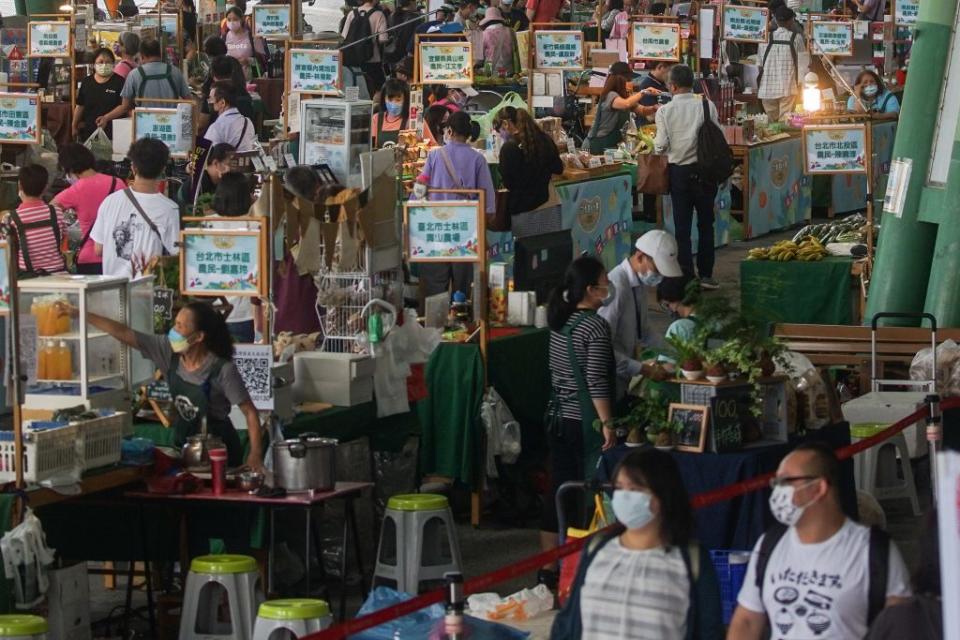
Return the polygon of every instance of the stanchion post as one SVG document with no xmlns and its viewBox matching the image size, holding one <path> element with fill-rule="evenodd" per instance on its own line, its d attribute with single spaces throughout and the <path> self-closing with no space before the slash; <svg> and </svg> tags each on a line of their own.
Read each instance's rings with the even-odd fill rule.
<svg viewBox="0 0 960 640">
<path fill-rule="evenodd" d="M 937 455 L 940 451 L 942 439 L 942 418 L 939 395 L 935 393 L 924 398 L 928 409 L 926 420 L 926 437 L 928 442 L 929 452 L 931 483 L 934 504 L 936 503 L 937 497 Z"/>
</svg>

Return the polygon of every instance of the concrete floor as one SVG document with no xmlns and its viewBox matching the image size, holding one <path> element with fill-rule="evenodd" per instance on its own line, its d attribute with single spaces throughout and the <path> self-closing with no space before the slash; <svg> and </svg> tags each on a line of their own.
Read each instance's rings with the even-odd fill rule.
<svg viewBox="0 0 960 640">
<path fill-rule="evenodd" d="M 460 523 L 457 528 L 466 576 L 477 576 L 511 564 L 539 551 L 538 531 L 531 523 L 525 528 L 495 528 L 489 524 L 477 530 L 468 524 Z M 715 276 L 721 283 L 721 289 L 712 295 L 724 295 L 739 301 L 739 263 L 745 256 L 748 249 L 773 243 L 793 233 L 789 232 L 767 236 L 751 241 L 738 243 L 718 250 Z M 899 547 L 910 567 L 916 561 L 918 549 L 915 541 L 918 537 L 921 518 L 912 516 L 906 501 L 894 501 L 883 504 L 888 522 L 888 530 Z M 123 591 L 104 591 L 101 578 L 91 578 L 91 595 L 92 619 L 101 618 L 123 601 Z M 517 576 L 499 585 L 498 592 L 503 596 L 535 584 L 535 575 Z M 670 319 L 651 300 L 650 317 L 656 332 L 662 334 Z M 929 503 L 929 472 L 925 467 L 915 470 L 921 486 L 921 505 L 925 511 Z M 348 611 L 351 616 L 360 605 L 359 595 L 352 594 L 348 601 Z M 371 544 L 367 551 L 365 565 L 370 572 L 373 549 Z M 143 592 L 136 592 L 134 602 L 142 604 L 145 600 Z M 138 621 L 134 628 L 141 631 L 146 627 Z M 539 632 L 534 637 L 543 637 Z"/>
</svg>

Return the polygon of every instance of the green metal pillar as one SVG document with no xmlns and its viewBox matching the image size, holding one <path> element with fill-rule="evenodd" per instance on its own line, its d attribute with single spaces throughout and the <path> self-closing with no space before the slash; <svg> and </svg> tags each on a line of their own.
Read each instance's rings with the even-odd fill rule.
<svg viewBox="0 0 960 640">
<path fill-rule="evenodd" d="M 920 201 L 928 170 L 946 65 L 950 50 L 953 24 L 957 9 L 957 0 L 926 0 L 921 3 L 911 51 L 910 64 L 892 158 L 912 159 L 912 167 L 902 218 L 883 213 L 877 254 L 869 290 L 865 318 L 866 323 L 876 313 L 885 311 L 916 312 L 924 308 L 937 232 L 936 225 L 920 221 Z"/>
<path fill-rule="evenodd" d="M 960 327 L 960 125 L 958 125 L 954 139 L 950 165 L 945 191 L 941 201 L 942 207 L 933 257 L 932 266 L 926 299 L 925 311 L 933 314 L 937 319 L 940 326 L 953 327 Z"/>
</svg>

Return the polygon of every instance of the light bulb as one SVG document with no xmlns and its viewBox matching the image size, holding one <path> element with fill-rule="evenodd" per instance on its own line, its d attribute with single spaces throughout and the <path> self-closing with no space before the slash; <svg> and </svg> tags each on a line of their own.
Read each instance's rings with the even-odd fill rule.
<svg viewBox="0 0 960 640">
<path fill-rule="evenodd" d="M 821 109 L 821 92 L 818 85 L 819 79 L 817 75 L 812 72 L 808 72 L 804 78 L 803 101 L 803 107 L 805 112 L 815 112 Z"/>
</svg>

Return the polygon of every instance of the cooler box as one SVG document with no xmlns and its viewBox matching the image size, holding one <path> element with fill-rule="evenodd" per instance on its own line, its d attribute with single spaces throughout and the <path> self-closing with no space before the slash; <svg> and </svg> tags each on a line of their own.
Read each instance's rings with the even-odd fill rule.
<svg viewBox="0 0 960 640">
<path fill-rule="evenodd" d="M 351 406 L 373 401 L 373 383 L 374 363 L 372 359 L 365 355 L 343 353 L 313 352 L 298 352 L 293 358 L 294 370 L 293 397 L 295 403 L 310 402 L 323 402 L 338 406 Z"/>
<path fill-rule="evenodd" d="M 925 406 L 925 399 L 929 393 L 918 391 L 874 391 L 842 404 L 844 419 L 851 425 L 862 423 L 875 423 L 892 424 Z M 916 423 L 906 428 L 903 432 L 906 439 L 910 458 L 917 458 L 926 455 L 928 451 L 925 420 L 921 419 Z"/>
</svg>

